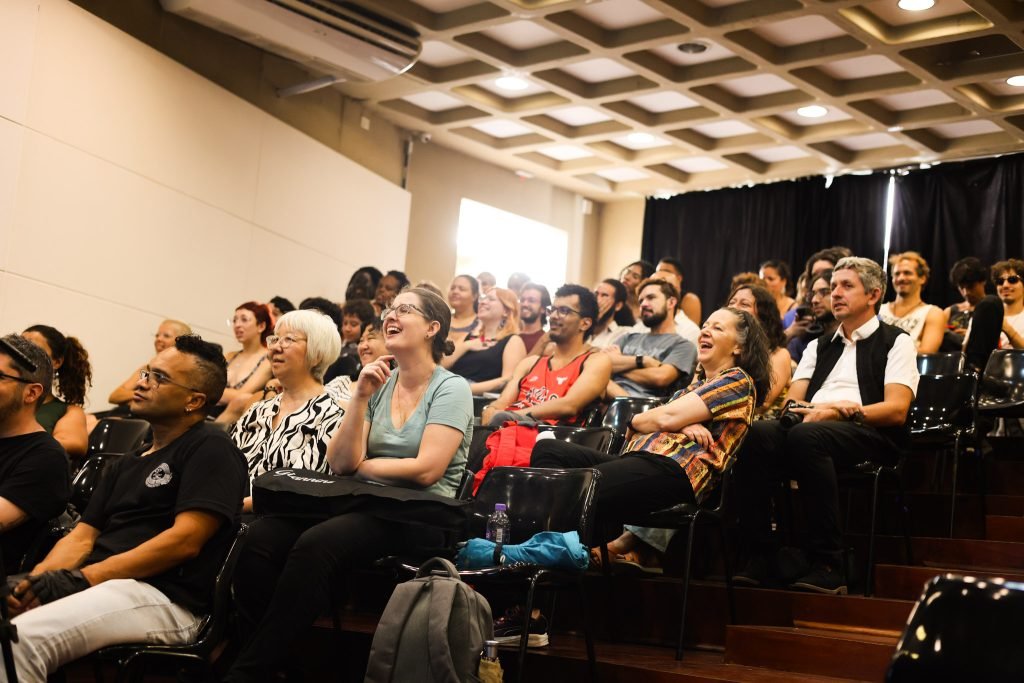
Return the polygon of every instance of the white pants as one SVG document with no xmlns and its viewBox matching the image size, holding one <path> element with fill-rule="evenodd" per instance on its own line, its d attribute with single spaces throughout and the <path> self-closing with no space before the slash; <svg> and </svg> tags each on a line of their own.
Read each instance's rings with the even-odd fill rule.
<svg viewBox="0 0 1024 683">
<path fill-rule="evenodd" d="M 45 683 L 48 676 L 64 664 L 111 645 L 128 643 L 183 644 L 195 640 L 202 621 L 186 609 L 171 602 L 162 592 L 148 584 L 131 579 L 120 579 L 106 582 L 56 601 L 25 612 L 13 619 L 20 641 L 13 646 L 18 679 L 23 683 Z M 6 673 L 0 665 L 0 681 L 7 683 Z"/>
</svg>

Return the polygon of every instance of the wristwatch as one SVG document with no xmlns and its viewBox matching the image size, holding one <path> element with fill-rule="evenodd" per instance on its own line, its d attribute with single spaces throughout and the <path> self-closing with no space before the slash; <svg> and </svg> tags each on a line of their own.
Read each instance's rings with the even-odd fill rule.
<svg viewBox="0 0 1024 683">
<path fill-rule="evenodd" d="M 638 369 L 642 369 L 644 367 L 644 363 L 643 360 L 644 356 L 642 355 L 637 355 L 635 358 L 636 366 Z"/>
</svg>

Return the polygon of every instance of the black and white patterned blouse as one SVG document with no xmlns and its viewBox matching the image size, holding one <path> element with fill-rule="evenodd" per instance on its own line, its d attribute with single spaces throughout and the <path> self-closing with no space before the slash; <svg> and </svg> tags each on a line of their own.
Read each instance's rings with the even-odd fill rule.
<svg viewBox="0 0 1024 683">
<path fill-rule="evenodd" d="M 281 420 L 276 429 L 271 425 L 280 408 L 281 396 L 259 402 L 251 406 L 236 423 L 231 433 L 234 442 L 247 458 L 250 478 L 254 479 L 263 473 L 284 467 L 302 468 L 323 472 L 327 472 L 326 451 L 329 440 L 338 427 L 344 413 L 330 392 L 325 391 L 307 402 L 299 409 Z"/>
</svg>

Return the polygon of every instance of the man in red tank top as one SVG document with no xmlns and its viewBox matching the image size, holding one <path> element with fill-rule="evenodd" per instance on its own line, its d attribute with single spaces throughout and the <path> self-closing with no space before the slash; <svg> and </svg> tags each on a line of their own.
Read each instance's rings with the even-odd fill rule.
<svg viewBox="0 0 1024 683">
<path fill-rule="evenodd" d="M 482 423 L 499 425 L 507 419 L 528 423 L 577 424 L 586 407 L 601 397 L 611 375 L 611 363 L 606 354 L 595 353 L 587 342 L 598 314 L 597 300 L 590 290 L 579 285 L 566 284 L 556 291 L 554 303 L 547 311 L 549 319 L 549 337 L 556 347 L 552 355 L 530 355 L 519 363 L 500 397 L 485 408 L 482 414 Z"/>
</svg>

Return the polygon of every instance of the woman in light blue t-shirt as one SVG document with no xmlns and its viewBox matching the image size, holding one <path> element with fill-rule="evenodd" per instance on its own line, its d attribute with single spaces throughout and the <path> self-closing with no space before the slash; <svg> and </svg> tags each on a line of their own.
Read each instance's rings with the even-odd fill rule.
<svg viewBox="0 0 1024 683">
<path fill-rule="evenodd" d="M 355 385 L 343 421 L 327 447 L 327 459 L 332 472 L 395 486 L 423 489 L 444 496 L 453 496 L 463 473 L 472 433 L 473 407 L 469 383 L 438 365 L 443 355 L 452 353 L 452 343 L 447 339 L 451 323 L 451 312 L 442 298 L 427 290 L 416 288 L 399 294 L 381 316 L 387 354 L 364 366 Z M 347 570 L 371 565 L 380 556 L 405 553 L 422 544 L 425 529 L 364 514 L 350 512 L 313 525 L 309 521 L 269 516 L 255 520 L 246 538 L 235 575 L 235 596 L 247 642 L 226 679 L 235 683 L 266 681 L 331 600 L 331 590 Z"/>
</svg>

